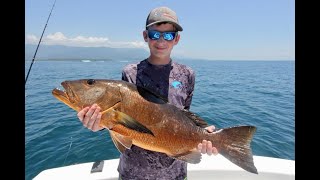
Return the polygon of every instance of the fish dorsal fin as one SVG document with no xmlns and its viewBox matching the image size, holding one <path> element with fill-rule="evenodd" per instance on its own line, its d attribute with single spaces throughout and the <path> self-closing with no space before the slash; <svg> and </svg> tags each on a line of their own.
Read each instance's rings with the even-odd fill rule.
<svg viewBox="0 0 320 180">
<path fill-rule="evenodd" d="M 128 115 L 122 112 L 118 111 L 115 110 L 116 115 L 116 119 L 118 122 L 120 124 L 130 129 L 143 133 L 151 134 L 153 136 L 155 135 L 149 129 L 139 122 Z"/>
<path fill-rule="evenodd" d="M 207 122 L 195 114 L 187 110 L 183 109 L 182 112 L 193 121 L 196 125 L 201 127 L 204 128 L 208 126 L 209 126 Z"/>
<path fill-rule="evenodd" d="M 168 103 L 168 99 L 161 96 L 155 93 L 154 93 L 146 88 L 145 87 L 137 86 L 137 89 L 139 93 L 145 100 L 155 103 L 160 104 L 164 104 Z"/>
<path fill-rule="evenodd" d="M 120 134 L 117 133 L 111 130 L 109 130 L 111 138 L 114 143 L 116 147 L 119 151 L 120 153 L 124 153 L 125 150 L 131 148 L 132 144 L 132 140 L 130 140 L 130 139 L 120 135 Z"/>
<path fill-rule="evenodd" d="M 193 149 L 185 153 L 174 156 L 174 158 L 187 162 L 192 164 L 196 164 L 200 162 L 202 157 L 201 153 L 196 149 Z"/>
</svg>

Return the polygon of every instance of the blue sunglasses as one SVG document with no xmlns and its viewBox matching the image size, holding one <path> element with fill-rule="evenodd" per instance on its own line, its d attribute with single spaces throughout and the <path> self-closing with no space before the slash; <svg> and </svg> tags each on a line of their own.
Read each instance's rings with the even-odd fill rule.
<svg viewBox="0 0 320 180">
<path fill-rule="evenodd" d="M 177 33 L 178 32 L 161 32 L 153 30 L 148 30 L 148 37 L 153 40 L 157 40 L 160 39 L 161 35 L 162 36 L 164 40 L 169 41 L 170 41 L 174 40 Z"/>
</svg>

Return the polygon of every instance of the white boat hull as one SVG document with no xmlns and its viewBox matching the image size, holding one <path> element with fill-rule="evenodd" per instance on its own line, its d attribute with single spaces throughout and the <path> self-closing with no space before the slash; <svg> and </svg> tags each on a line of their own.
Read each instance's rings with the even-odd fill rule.
<svg viewBox="0 0 320 180">
<path fill-rule="evenodd" d="M 259 174 L 254 174 L 246 171 L 231 162 L 219 154 L 214 156 L 203 155 L 200 164 L 188 164 L 188 180 L 210 180 L 214 179 L 233 180 L 239 180 L 295 180 L 295 160 L 290 160 L 259 156 L 253 156 L 254 162 Z M 101 172 L 90 173 L 94 162 L 85 163 L 72 165 L 56 168 L 45 170 L 38 174 L 33 180 L 55 180 L 59 179 L 68 180 L 80 179 L 93 180 L 118 180 L 118 172 L 117 170 L 119 159 L 113 159 L 109 160 L 104 160 L 103 164 L 104 164 Z"/>
</svg>

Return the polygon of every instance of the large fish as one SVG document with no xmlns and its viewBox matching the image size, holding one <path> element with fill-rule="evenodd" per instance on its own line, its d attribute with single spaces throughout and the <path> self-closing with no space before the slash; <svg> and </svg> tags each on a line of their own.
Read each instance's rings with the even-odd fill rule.
<svg viewBox="0 0 320 180">
<path fill-rule="evenodd" d="M 232 162 L 242 168 L 252 173 L 258 173 L 253 161 L 250 145 L 253 135 L 257 128 L 253 126 L 238 126 L 220 129 L 210 133 L 197 125 L 205 125 L 205 121 L 190 111 L 182 110 L 169 103 L 163 98 L 145 88 L 139 87 L 134 84 L 119 80 L 93 79 L 81 79 L 75 80 L 65 81 L 61 83 L 65 90 L 61 90 L 57 88 L 53 89 L 52 94 L 58 99 L 76 111 L 80 110 L 95 103 L 101 107 L 102 116 L 100 126 L 104 127 L 109 130 L 112 139 L 116 147 L 121 153 L 130 148 L 133 144 L 145 149 L 164 153 L 171 157 L 190 163 L 195 164 L 201 162 L 201 154 L 195 147 L 204 140 L 210 140 L 215 148 L 216 147 L 219 153 Z"/>
</svg>

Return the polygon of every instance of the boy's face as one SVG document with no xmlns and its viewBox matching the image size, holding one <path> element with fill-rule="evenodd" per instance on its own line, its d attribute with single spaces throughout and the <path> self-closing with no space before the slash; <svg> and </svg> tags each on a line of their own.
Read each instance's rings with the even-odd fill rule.
<svg viewBox="0 0 320 180">
<path fill-rule="evenodd" d="M 148 37 L 148 33 L 146 29 L 143 33 L 144 39 L 148 44 L 150 51 L 152 57 L 161 58 L 169 58 L 174 45 L 175 45 L 179 42 L 180 36 L 178 33 L 175 38 L 175 39 L 170 41 L 164 40 L 162 36 L 157 40 L 153 40 L 149 38 Z M 161 32 L 171 32 L 175 31 L 175 29 L 173 25 L 169 23 L 166 23 L 158 25 L 153 25 L 148 28 L 148 30 L 155 30 Z"/>
</svg>

